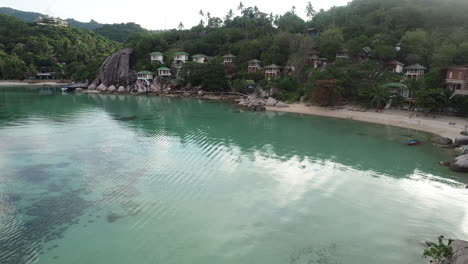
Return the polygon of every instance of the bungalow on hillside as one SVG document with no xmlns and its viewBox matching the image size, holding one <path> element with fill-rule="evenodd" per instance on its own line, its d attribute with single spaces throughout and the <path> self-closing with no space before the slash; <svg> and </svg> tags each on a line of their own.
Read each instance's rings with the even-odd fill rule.
<svg viewBox="0 0 468 264">
<path fill-rule="evenodd" d="M 195 54 L 197 55 L 193 55 L 192 58 L 194 62 L 203 63 L 204 63 L 208 62 L 208 57 L 206 55 L 202 54 Z"/>
<path fill-rule="evenodd" d="M 235 56 L 231 54 L 229 54 L 224 56 L 223 57 L 223 62 L 224 66 L 230 66 L 234 64 L 234 62 Z"/>
<path fill-rule="evenodd" d="M 371 48 L 369 47 L 363 47 L 361 52 L 358 53 L 358 55 L 359 59 L 365 61 L 369 59 L 371 56 L 372 58 L 372 52 L 373 52 Z"/>
<path fill-rule="evenodd" d="M 185 52 L 181 51 L 179 52 L 175 52 L 174 55 L 174 63 L 183 63 L 187 62 L 189 58 L 189 54 Z"/>
<path fill-rule="evenodd" d="M 411 65 L 405 68 L 405 76 L 407 79 L 411 79 L 413 78 L 418 79 L 423 77 L 427 68 L 419 64 L 413 64 L 415 65 Z"/>
<path fill-rule="evenodd" d="M 328 63 L 328 59 L 326 58 L 319 58 L 315 60 L 314 61 L 314 69 L 315 69 L 319 67 L 323 67 L 327 66 Z"/>
<path fill-rule="evenodd" d="M 137 80 L 147 80 L 147 81 L 155 79 L 154 78 L 154 73 L 149 71 L 139 71 L 141 72 L 137 72 Z"/>
<path fill-rule="evenodd" d="M 313 63 L 320 58 L 320 54 L 318 50 L 312 50 L 314 51 L 310 52 L 308 58 L 307 57 L 308 62 L 312 64 Z"/>
<path fill-rule="evenodd" d="M 388 69 L 392 71 L 392 72 L 399 73 L 403 73 L 404 65 L 404 64 L 398 61 L 394 60 L 391 61 L 386 64 L 388 65 Z"/>
<path fill-rule="evenodd" d="M 41 70 L 35 74 L 32 74 L 28 76 L 28 79 L 31 80 L 52 80 L 56 79 L 56 73 L 52 71 L 53 70 L 49 67 L 41 67 Z"/>
<path fill-rule="evenodd" d="M 254 14 L 255 18 L 260 18 L 268 16 L 269 15 L 263 12 L 259 12 L 261 11 L 258 12 Z"/>
<path fill-rule="evenodd" d="M 281 69 L 283 69 L 279 66 L 274 64 L 270 65 L 265 67 L 265 79 L 267 80 L 271 80 L 271 79 L 279 77 L 281 73 Z"/>
<path fill-rule="evenodd" d="M 307 28 L 305 31 L 307 34 L 313 37 L 315 37 L 319 35 L 319 30 L 315 28 Z"/>
<path fill-rule="evenodd" d="M 261 61 L 254 59 L 255 60 L 248 61 L 248 72 L 251 73 L 255 73 L 261 70 Z"/>
<path fill-rule="evenodd" d="M 350 58 L 349 55 L 348 51 L 349 50 L 343 49 L 342 50 L 336 53 L 336 59 L 348 59 Z"/>
<path fill-rule="evenodd" d="M 171 75 L 171 70 L 169 68 L 165 67 L 161 67 L 157 69 L 157 75 L 163 77 L 170 77 Z"/>
<path fill-rule="evenodd" d="M 151 54 L 150 52 L 151 62 L 160 62 L 162 65 L 164 62 L 164 54 L 160 52 L 152 52 Z"/>
<path fill-rule="evenodd" d="M 455 66 L 442 69 L 446 71 L 446 77 L 444 81 L 444 88 L 449 89 L 455 92 L 456 93 L 468 93 L 468 65 L 461 65 L 459 66 Z"/>
</svg>

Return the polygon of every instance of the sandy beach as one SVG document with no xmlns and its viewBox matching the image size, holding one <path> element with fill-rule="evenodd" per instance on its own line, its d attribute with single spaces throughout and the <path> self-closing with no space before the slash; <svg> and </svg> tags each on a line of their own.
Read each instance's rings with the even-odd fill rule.
<svg viewBox="0 0 468 264">
<path fill-rule="evenodd" d="M 330 117 L 355 120 L 374 123 L 407 128 L 428 132 L 445 137 L 454 138 L 460 135 L 461 131 L 465 130 L 465 125 L 468 125 L 468 118 L 436 115 L 425 115 L 424 113 L 395 110 L 384 110 L 381 112 L 377 112 L 374 110 L 369 110 L 365 111 L 351 108 L 335 109 L 313 106 L 307 106 L 303 104 L 291 104 L 289 108 L 266 107 L 266 111 L 274 111 L 296 113 Z M 450 122 L 455 122 L 455 125 L 449 125 Z"/>
<path fill-rule="evenodd" d="M 54 80 L 48 81 L 20 81 L 16 80 L 8 81 L 10 80 L 6 80 L 4 81 L 0 81 L 0 86 L 41 86 L 60 85 L 69 84 L 70 82 L 65 80 L 63 81 L 52 81 Z"/>
</svg>

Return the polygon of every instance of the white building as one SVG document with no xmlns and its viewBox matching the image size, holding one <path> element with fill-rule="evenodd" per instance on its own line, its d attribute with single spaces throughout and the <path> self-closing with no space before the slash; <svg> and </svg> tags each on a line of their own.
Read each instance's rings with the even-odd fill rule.
<svg viewBox="0 0 468 264">
<path fill-rule="evenodd" d="M 152 52 L 151 54 L 150 52 L 151 62 L 160 62 L 162 65 L 164 62 L 164 54 L 160 52 Z"/>
<path fill-rule="evenodd" d="M 208 62 L 208 57 L 206 55 L 202 54 L 195 54 L 197 55 L 193 55 L 192 58 L 194 62 L 203 63 L 204 63 Z"/>
<path fill-rule="evenodd" d="M 175 53 L 174 54 L 174 62 L 177 63 L 181 63 L 179 62 L 183 63 L 187 62 L 189 58 L 189 54 L 185 52 L 177 52 Z"/>
<path fill-rule="evenodd" d="M 149 71 L 139 71 L 141 72 L 137 72 L 137 80 L 153 80 L 154 78 L 154 73 Z"/>
<path fill-rule="evenodd" d="M 425 72 L 427 69 L 427 68 L 419 64 L 413 64 L 415 65 L 411 65 L 405 68 L 405 77 L 409 79 L 415 78 L 418 79 L 424 76 Z"/>
<path fill-rule="evenodd" d="M 393 60 L 387 63 L 392 71 L 392 72 L 399 73 L 403 73 L 404 65 L 404 64 L 395 60 Z"/>
<path fill-rule="evenodd" d="M 165 67 L 161 67 L 157 69 L 158 76 L 166 77 L 170 77 L 171 75 L 171 70 L 169 68 Z"/>
<path fill-rule="evenodd" d="M 223 64 L 226 66 L 233 65 L 234 63 L 235 56 L 231 54 L 230 54 L 223 56 Z"/>
</svg>

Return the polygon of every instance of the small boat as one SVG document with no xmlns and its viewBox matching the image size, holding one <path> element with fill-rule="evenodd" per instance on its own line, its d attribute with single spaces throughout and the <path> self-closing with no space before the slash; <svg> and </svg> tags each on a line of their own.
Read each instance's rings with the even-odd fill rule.
<svg viewBox="0 0 468 264">
<path fill-rule="evenodd" d="M 417 140 L 409 140 L 408 142 L 407 140 L 407 145 L 410 146 L 418 145 L 421 144 L 421 141 Z"/>
<path fill-rule="evenodd" d="M 63 87 L 61 88 L 62 92 L 67 92 L 69 88 L 67 87 Z"/>
</svg>

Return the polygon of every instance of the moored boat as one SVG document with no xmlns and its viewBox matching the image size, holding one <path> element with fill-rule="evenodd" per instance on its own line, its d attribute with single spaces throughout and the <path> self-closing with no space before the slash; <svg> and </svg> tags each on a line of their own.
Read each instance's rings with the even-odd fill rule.
<svg viewBox="0 0 468 264">
<path fill-rule="evenodd" d="M 418 145 L 422 142 L 418 140 L 409 140 L 408 142 L 407 140 L 407 145 L 411 146 Z"/>
</svg>

